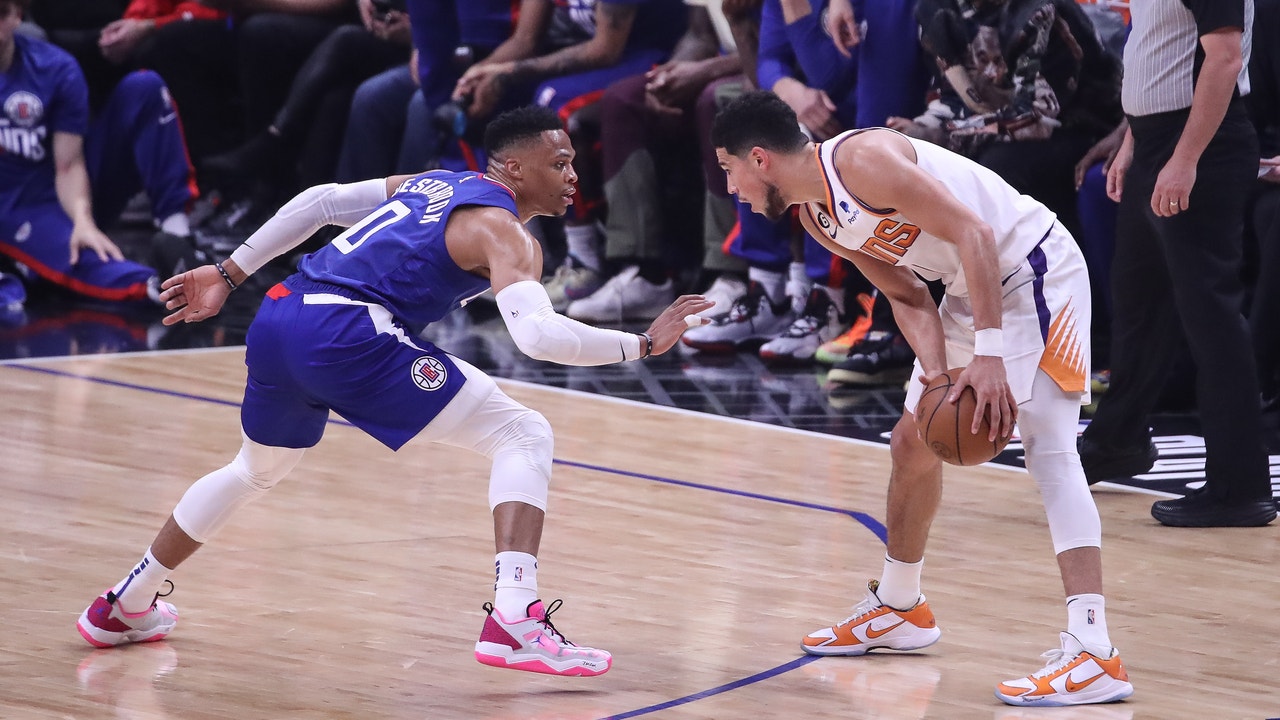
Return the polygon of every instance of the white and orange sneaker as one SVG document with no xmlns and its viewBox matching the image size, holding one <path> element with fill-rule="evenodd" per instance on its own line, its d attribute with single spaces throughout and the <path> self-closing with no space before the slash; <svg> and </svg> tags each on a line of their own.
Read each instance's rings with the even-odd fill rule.
<svg viewBox="0 0 1280 720">
<path fill-rule="evenodd" d="M 551 623 L 550 617 L 563 603 L 558 598 L 545 608 L 540 599 L 527 606 L 527 617 L 511 620 L 506 619 L 488 602 L 484 606 L 487 616 L 480 639 L 476 644 L 475 654 L 477 661 L 490 666 L 563 676 L 594 676 L 603 674 L 611 668 L 612 660 L 610 653 L 602 650 L 577 646 L 567 640 Z"/>
<path fill-rule="evenodd" d="M 1061 634 L 1062 647 L 1042 654 L 1048 661 L 1044 668 L 1026 677 L 1003 682 L 996 687 L 995 696 L 1005 703 L 1016 706 L 1064 706 L 1115 702 L 1129 697 L 1134 691 L 1116 649 L 1112 648 L 1108 657 L 1102 658 L 1086 650 L 1074 635 L 1065 632 Z"/>
<path fill-rule="evenodd" d="M 860 656 L 873 649 L 881 648 L 905 651 L 921 649 L 935 643 L 941 635 L 934 617 L 923 595 L 915 606 L 907 610 L 898 610 L 883 604 L 876 594 L 879 583 L 873 579 L 868 585 L 867 597 L 854 608 L 854 614 L 835 626 L 813 632 L 803 638 L 801 647 L 807 654 Z"/>
<path fill-rule="evenodd" d="M 172 582 L 168 594 L 157 594 L 148 610 L 137 613 L 129 613 L 124 610 L 113 591 L 108 590 L 96 599 L 82 614 L 77 622 L 77 628 L 86 641 L 97 647 L 104 648 L 129 643 L 143 643 L 161 640 L 171 632 L 178 620 L 178 611 L 172 604 L 159 600 L 172 592 Z"/>
</svg>

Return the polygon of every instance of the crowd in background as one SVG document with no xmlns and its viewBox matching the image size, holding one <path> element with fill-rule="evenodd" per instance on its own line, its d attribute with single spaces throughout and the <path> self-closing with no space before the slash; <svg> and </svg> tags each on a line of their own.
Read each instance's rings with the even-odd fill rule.
<svg viewBox="0 0 1280 720">
<path fill-rule="evenodd" d="M 730 196 L 708 135 L 717 108 L 751 88 L 770 89 L 794 109 L 806 132 L 819 142 L 854 128 L 887 126 L 971 157 L 1049 207 L 1079 241 L 1089 261 L 1095 296 L 1095 369 L 1109 367 L 1110 260 L 1116 243 L 1117 205 L 1107 197 L 1105 170 L 1127 128 L 1121 105 L 1121 59 L 1129 22 L 1124 4 L 1047 0 L 473 0 L 102 0 L 0 0 L 7 53 L 0 143 L 0 305 L 19 307 L 28 289 L 42 283 L 94 299 L 148 303 L 157 280 L 218 252 L 204 237 L 244 237 L 300 188 L 434 168 L 484 170 L 478 139 L 486 121 L 504 109 L 534 102 L 558 111 L 577 151 L 578 193 L 568 218 L 534 223 L 551 259 L 545 284 L 559 311 L 593 324 L 649 320 L 683 291 L 701 292 L 717 302 L 710 324 L 689 330 L 683 342 L 700 353 L 757 352 L 767 363 L 826 363 L 831 382 L 865 386 L 903 383 L 914 360 L 885 303 L 857 272 L 806 236 L 793 216 L 771 223 Z M 1243 276 L 1264 404 L 1280 404 L 1280 49 L 1280 0 L 1257 0 L 1248 107 L 1261 142 L 1258 179 L 1244 221 L 1247 239 Z M 144 192 L 156 232 L 146 257 L 126 259 L 107 236 L 127 204 Z"/>
</svg>

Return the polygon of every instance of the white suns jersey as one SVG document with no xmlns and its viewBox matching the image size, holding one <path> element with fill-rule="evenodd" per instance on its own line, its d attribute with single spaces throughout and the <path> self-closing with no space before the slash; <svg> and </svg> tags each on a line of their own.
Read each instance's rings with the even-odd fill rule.
<svg viewBox="0 0 1280 720">
<path fill-rule="evenodd" d="M 860 201 L 844 184 L 835 163 L 835 153 L 841 144 L 858 133 L 883 128 L 867 128 L 842 133 L 818 145 L 816 151 L 823 171 L 827 194 L 826 205 L 810 201 L 806 209 L 815 225 L 837 244 L 893 265 L 906 266 L 928 280 L 941 280 L 950 295 L 968 297 L 968 290 L 957 247 L 953 243 L 923 231 L 894 209 L 873 208 Z M 1001 278 L 1009 276 L 1025 261 L 1029 252 L 1046 236 L 1056 219 L 1055 214 L 1033 198 L 1020 194 L 995 173 L 975 162 L 925 141 L 908 138 L 914 148 L 918 166 L 941 182 L 952 195 L 993 228 Z"/>
</svg>

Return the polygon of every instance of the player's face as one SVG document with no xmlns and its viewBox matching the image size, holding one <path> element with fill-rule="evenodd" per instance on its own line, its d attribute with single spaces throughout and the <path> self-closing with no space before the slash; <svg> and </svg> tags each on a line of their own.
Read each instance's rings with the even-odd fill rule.
<svg viewBox="0 0 1280 720">
<path fill-rule="evenodd" d="M 526 169 L 530 197 L 534 198 L 540 214 L 562 216 L 573 202 L 578 177 L 572 165 L 575 154 L 566 132 L 560 130 L 542 132 L 542 142 L 530 145 L 530 154 L 523 164 Z"/>
<path fill-rule="evenodd" d="M 752 211 L 763 215 L 771 221 L 779 219 L 787 211 L 787 205 L 777 185 L 770 181 L 763 167 L 763 159 L 754 148 L 746 158 L 739 158 L 729 153 L 723 148 L 716 148 L 717 156 L 720 166 L 726 173 L 728 192 L 737 196 L 740 201 L 749 205 Z"/>
</svg>

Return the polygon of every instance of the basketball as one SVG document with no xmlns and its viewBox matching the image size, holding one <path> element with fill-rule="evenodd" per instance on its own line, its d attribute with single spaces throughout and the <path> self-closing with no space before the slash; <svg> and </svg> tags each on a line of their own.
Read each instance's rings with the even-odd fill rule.
<svg viewBox="0 0 1280 720">
<path fill-rule="evenodd" d="M 970 429 L 977 401 L 975 391 L 967 386 L 955 404 L 946 402 L 947 397 L 964 368 L 953 368 L 937 376 L 924 390 L 917 407 L 916 416 L 922 438 L 933 453 L 943 461 L 953 465 L 970 466 L 988 462 L 1001 452 L 1009 442 L 1010 437 L 999 437 L 993 442 L 988 439 L 990 428 L 989 420 L 984 416 L 978 434 L 971 434 Z"/>
</svg>

